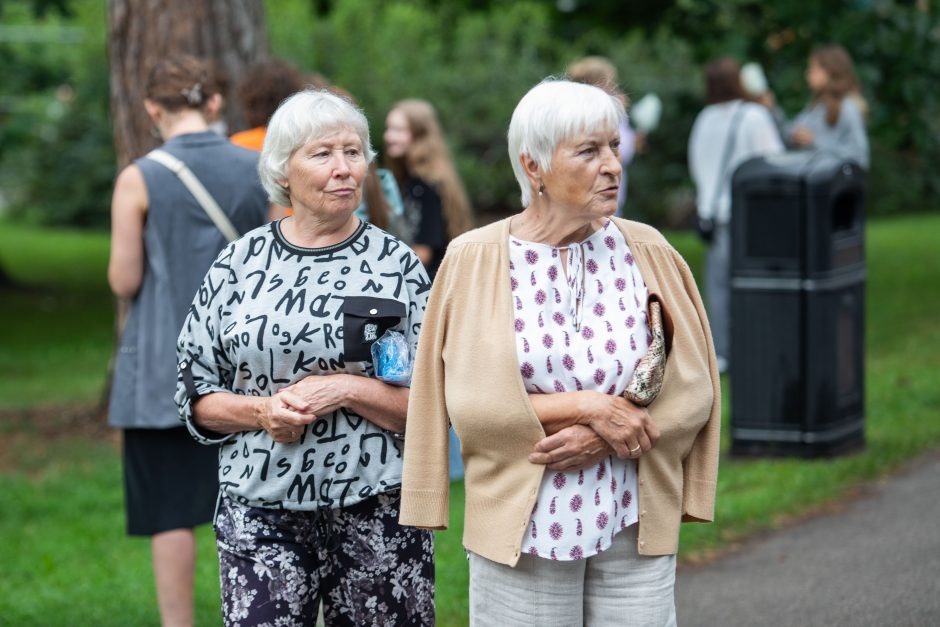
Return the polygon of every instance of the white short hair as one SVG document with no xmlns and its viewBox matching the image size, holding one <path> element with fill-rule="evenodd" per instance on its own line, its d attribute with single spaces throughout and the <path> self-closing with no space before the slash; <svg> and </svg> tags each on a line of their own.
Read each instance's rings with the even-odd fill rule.
<svg viewBox="0 0 940 627">
<path fill-rule="evenodd" d="M 521 155 L 528 155 L 545 171 L 549 170 L 554 152 L 561 142 L 583 132 L 591 132 L 599 128 L 617 130 L 626 116 L 622 102 L 614 96 L 595 86 L 549 77 L 528 91 L 515 108 L 508 130 L 508 147 L 510 160 L 521 191 L 522 206 L 526 207 L 531 203 L 532 193 L 530 183 L 520 159 Z"/>
<path fill-rule="evenodd" d="M 258 165 L 258 170 L 261 182 L 271 201 L 282 206 L 290 206 L 289 193 L 279 182 L 287 178 L 288 161 L 295 151 L 314 138 L 327 135 L 343 127 L 351 128 L 360 138 L 367 163 L 371 162 L 375 155 L 370 143 L 368 122 L 362 111 L 346 99 L 325 90 L 308 89 L 297 93 L 286 99 L 277 109 L 267 126 L 265 138 Z"/>
</svg>

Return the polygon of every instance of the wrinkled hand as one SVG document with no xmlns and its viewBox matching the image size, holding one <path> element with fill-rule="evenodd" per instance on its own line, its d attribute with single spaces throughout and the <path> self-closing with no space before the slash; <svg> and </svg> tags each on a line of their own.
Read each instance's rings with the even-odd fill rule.
<svg viewBox="0 0 940 627">
<path fill-rule="evenodd" d="M 573 425 L 539 441 L 528 458 L 531 463 L 545 465 L 550 469 L 563 471 L 572 470 L 579 470 L 592 467 L 611 454 L 613 450 L 594 430 L 585 425 Z"/>
<path fill-rule="evenodd" d="M 306 426 L 316 420 L 318 416 L 310 410 L 310 405 L 300 396 L 286 389 L 264 400 L 258 410 L 258 423 L 272 438 L 277 443 L 287 443 L 297 441 L 303 434 Z"/>
<path fill-rule="evenodd" d="M 348 389 L 344 375 L 338 374 L 336 375 L 311 375 L 284 389 L 299 397 L 306 403 L 310 412 L 319 415 L 330 414 L 348 403 Z"/>
<path fill-rule="evenodd" d="M 646 410 L 618 396 L 613 396 L 597 392 L 585 392 L 581 406 L 580 414 L 582 418 L 579 422 L 590 427 L 611 446 L 620 459 L 635 458 L 652 449 L 661 435 Z"/>
<path fill-rule="evenodd" d="M 801 126 L 794 129 L 790 136 L 793 144 L 800 147 L 804 147 L 811 146 L 815 139 L 814 133 L 810 129 Z"/>
</svg>

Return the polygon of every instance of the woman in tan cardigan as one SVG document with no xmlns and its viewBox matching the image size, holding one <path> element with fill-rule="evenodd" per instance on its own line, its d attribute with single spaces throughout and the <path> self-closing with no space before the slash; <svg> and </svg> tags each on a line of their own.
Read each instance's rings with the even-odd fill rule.
<svg viewBox="0 0 940 627">
<path fill-rule="evenodd" d="M 621 171 L 617 156 L 618 126 L 625 114 L 621 103 L 597 87 L 550 79 L 534 87 L 518 104 L 509 127 L 509 148 L 525 209 L 513 217 L 466 234 L 451 243 L 433 287 L 419 345 L 408 412 L 400 522 L 436 530 L 446 528 L 448 504 L 447 447 L 450 420 L 462 442 L 466 493 L 464 544 L 470 555 L 470 622 L 479 625 L 674 625 L 673 587 L 680 521 L 711 521 L 717 471 L 720 404 L 718 375 L 708 324 L 695 283 L 685 262 L 655 229 L 614 217 Z M 661 335 L 668 349 L 660 392 L 646 410 L 621 395 L 634 387 L 634 369 L 646 370 Z M 663 325 L 657 325 L 651 302 L 660 304 Z"/>
</svg>

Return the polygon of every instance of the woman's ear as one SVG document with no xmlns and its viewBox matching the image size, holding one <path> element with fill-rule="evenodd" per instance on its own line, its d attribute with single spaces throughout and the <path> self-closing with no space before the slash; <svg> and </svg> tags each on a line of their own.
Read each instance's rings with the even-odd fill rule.
<svg viewBox="0 0 940 627">
<path fill-rule="evenodd" d="M 523 154 L 518 157 L 530 183 L 530 185 L 534 193 L 537 193 L 542 187 L 542 178 L 543 172 L 541 166 L 532 158 L 528 154 Z"/>
<path fill-rule="evenodd" d="M 145 97 L 144 102 L 144 107 L 148 115 L 154 124 L 159 124 L 160 119 L 164 111 L 162 106 L 156 102 Z"/>
<path fill-rule="evenodd" d="M 217 119 L 222 108 L 224 100 L 221 94 L 217 93 L 209 97 L 205 104 L 204 109 L 206 118 L 211 121 Z"/>
</svg>

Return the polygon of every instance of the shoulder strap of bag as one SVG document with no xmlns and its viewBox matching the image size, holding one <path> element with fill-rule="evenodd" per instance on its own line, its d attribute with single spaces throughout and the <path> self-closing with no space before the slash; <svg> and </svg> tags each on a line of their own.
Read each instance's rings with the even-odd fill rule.
<svg viewBox="0 0 940 627">
<path fill-rule="evenodd" d="M 719 199 L 721 195 L 722 186 L 733 151 L 736 143 L 738 124 L 740 118 L 744 110 L 744 104 L 740 102 L 737 105 L 730 121 L 728 135 L 726 139 L 718 176 L 714 190 L 711 204 L 712 214 L 712 219 L 716 219 Z"/>
<path fill-rule="evenodd" d="M 190 192 L 226 239 L 231 242 L 239 238 L 240 234 L 208 191 L 188 167 L 180 160 L 164 150 L 156 149 L 147 154 L 146 157 L 162 165 L 174 173 Z"/>
</svg>

